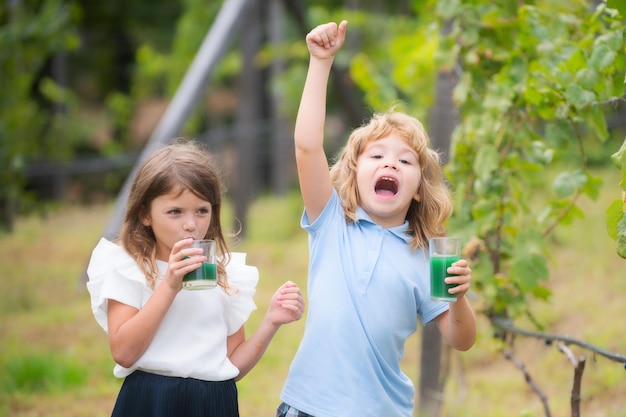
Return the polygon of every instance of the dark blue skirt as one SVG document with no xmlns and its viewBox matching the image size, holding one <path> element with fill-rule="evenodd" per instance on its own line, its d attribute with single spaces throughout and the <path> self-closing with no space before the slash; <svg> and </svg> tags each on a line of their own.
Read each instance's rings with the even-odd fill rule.
<svg viewBox="0 0 626 417">
<path fill-rule="evenodd" d="M 125 378 L 119 394 L 111 417 L 239 417 L 237 389 L 234 379 L 223 381 L 206 381 L 190 378 L 183 378 L 157 375 L 141 371 L 136 371 Z"/>
</svg>

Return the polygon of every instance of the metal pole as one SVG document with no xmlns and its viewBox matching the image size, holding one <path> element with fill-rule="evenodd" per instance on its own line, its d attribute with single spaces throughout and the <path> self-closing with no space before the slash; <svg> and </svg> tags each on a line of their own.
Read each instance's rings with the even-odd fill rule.
<svg viewBox="0 0 626 417">
<path fill-rule="evenodd" d="M 104 232 L 104 238 L 111 239 L 117 237 L 120 229 L 132 182 L 140 164 L 156 149 L 178 135 L 183 124 L 204 90 L 204 86 L 214 68 L 224 54 L 237 31 L 237 27 L 240 23 L 246 7 L 251 0 L 225 0 L 218 14 L 193 61 L 168 107 L 136 162 L 132 171 L 126 180 L 117 198 L 113 213 Z"/>
</svg>

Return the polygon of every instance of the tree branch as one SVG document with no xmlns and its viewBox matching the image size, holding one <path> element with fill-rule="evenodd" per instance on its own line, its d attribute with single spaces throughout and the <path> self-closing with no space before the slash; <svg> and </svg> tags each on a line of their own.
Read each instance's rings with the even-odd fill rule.
<svg viewBox="0 0 626 417">
<path fill-rule="evenodd" d="M 581 386 L 583 373 L 585 368 L 586 359 L 584 355 L 582 355 L 577 359 L 571 350 L 563 343 L 557 343 L 557 349 L 566 355 L 574 367 L 574 382 L 572 388 L 570 400 L 571 408 L 571 417 L 580 417 Z"/>
<path fill-rule="evenodd" d="M 532 377 L 527 370 L 524 364 L 518 359 L 514 355 L 512 349 L 505 349 L 503 353 L 506 359 L 512 362 L 523 374 L 526 381 L 532 389 L 539 397 L 543 405 L 546 417 L 551 417 L 551 413 L 549 407 L 547 396 L 545 394 L 536 383 Z"/>
<path fill-rule="evenodd" d="M 567 345 L 576 345 L 593 352 L 615 362 L 621 363 L 626 365 L 626 356 L 621 354 L 613 353 L 586 342 L 566 336 L 541 332 L 530 331 L 513 326 L 510 321 L 500 317 L 489 317 L 490 321 L 494 326 L 512 333 L 545 340 L 549 342 L 555 341 L 559 341 Z"/>
</svg>

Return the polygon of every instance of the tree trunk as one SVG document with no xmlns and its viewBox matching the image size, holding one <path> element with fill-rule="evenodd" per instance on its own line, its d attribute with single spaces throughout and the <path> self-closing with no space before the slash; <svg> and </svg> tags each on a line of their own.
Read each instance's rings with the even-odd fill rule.
<svg viewBox="0 0 626 417">
<path fill-rule="evenodd" d="M 238 158 L 236 173 L 236 184 L 234 192 L 236 221 L 235 230 L 241 227 L 241 237 L 245 236 L 248 208 L 253 198 L 253 191 L 259 189 L 259 180 L 262 157 L 260 143 L 259 122 L 261 118 L 262 96 L 259 92 L 263 90 L 263 81 L 261 72 L 255 65 L 254 61 L 262 42 L 261 11 L 259 2 L 252 2 L 245 17 L 244 29 L 241 33 L 241 47 L 243 64 L 238 83 L 238 101 L 236 113 L 235 132 L 235 140 Z"/>
<path fill-rule="evenodd" d="M 419 373 L 420 377 L 419 386 L 419 392 L 418 415 L 424 417 L 438 416 L 443 394 L 440 387 L 442 340 L 440 332 L 434 323 L 430 323 L 424 326 L 422 337 L 421 346 L 421 360 Z"/>
<path fill-rule="evenodd" d="M 289 125 L 282 115 L 281 108 L 282 98 L 277 92 L 271 92 L 270 103 L 270 130 L 269 134 L 271 154 L 269 155 L 270 165 L 270 185 L 273 192 L 279 195 L 286 194 L 290 184 L 290 178 L 294 178 L 296 169 L 295 165 L 293 140 Z M 273 44 L 278 44 L 284 40 L 284 29 L 285 13 L 283 0 L 271 0 L 268 8 L 269 24 L 267 29 L 269 42 Z M 272 62 L 269 69 L 269 79 L 274 80 L 281 76 L 285 66 L 285 61 L 277 59 Z"/>
<path fill-rule="evenodd" d="M 446 377 L 441 375 L 442 355 L 442 345 L 441 334 L 435 325 L 432 323 L 424 327 L 421 348 L 419 400 L 419 415 L 425 417 L 439 417 L 441 405 L 443 401 L 443 388 Z M 431 114 L 430 133 L 433 147 L 442 153 L 442 163 L 446 164 L 449 158 L 451 138 L 454 129 L 458 123 L 458 112 L 454 105 L 452 96 L 453 90 L 458 81 L 454 71 L 446 72 L 440 71 L 437 77 L 436 96 L 435 106 Z M 450 29 L 451 22 L 447 22 L 442 31 L 445 35 Z"/>
</svg>

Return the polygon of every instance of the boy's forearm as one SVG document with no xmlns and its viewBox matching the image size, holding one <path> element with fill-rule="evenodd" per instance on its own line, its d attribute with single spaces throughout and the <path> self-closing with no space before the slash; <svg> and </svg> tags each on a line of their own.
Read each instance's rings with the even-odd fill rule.
<svg viewBox="0 0 626 417">
<path fill-rule="evenodd" d="M 327 93 L 327 87 L 333 60 L 331 59 L 319 59 L 311 57 L 308 71 L 296 120 L 295 129 L 295 135 L 296 147 L 300 149 L 305 150 L 310 147 L 319 147 L 323 143 Z M 317 139 L 311 142 L 310 138 Z"/>
<path fill-rule="evenodd" d="M 456 302 L 450 303 L 450 308 L 448 316 L 447 331 L 448 335 L 447 340 L 452 347 L 458 350 L 464 351 L 468 350 L 473 346 L 476 336 L 476 324 L 474 312 L 465 296 L 461 296 Z"/>
</svg>

